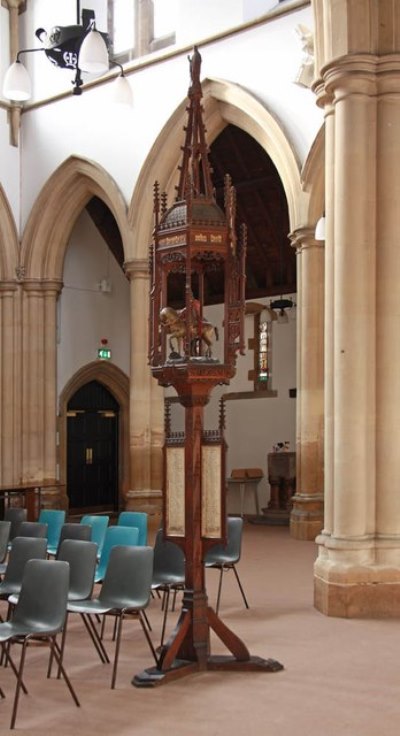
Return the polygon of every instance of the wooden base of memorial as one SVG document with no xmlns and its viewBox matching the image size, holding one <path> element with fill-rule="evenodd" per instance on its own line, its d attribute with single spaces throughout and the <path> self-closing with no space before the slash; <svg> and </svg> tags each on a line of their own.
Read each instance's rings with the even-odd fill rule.
<svg viewBox="0 0 400 736">
<path fill-rule="evenodd" d="M 157 666 L 147 669 L 133 677 L 132 684 L 138 687 L 153 687 L 196 672 L 211 670 L 250 671 L 276 672 L 283 669 L 283 665 L 274 660 L 251 656 L 247 648 L 240 638 L 229 629 L 209 605 L 205 585 L 205 575 L 203 559 L 206 550 L 220 540 L 216 539 L 205 539 L 202 535 L 202 507 L 201 448 L 203 429 L 203 411 L 215 386 L 227 381 L 226 367 L 218 363 L 196 361 L 188 363 L 164 365 L 158 369 L 153 369 L 153 373 L 161 385 L 174 385 L 181 403 L 185 408 L 184 484 L 185 488 L 184 534 L 180 537 L 166 536 L 182 547 L 186 558 L 185 587 L 181 612 L 176 628 L 166 645 L 162 648 Z M 210 652 L 210 630 L 218 636 L 232 656 L 212 656 Z M 218 493 L 224 494 L 224 488 L 219 488 Z"/>
</svg>

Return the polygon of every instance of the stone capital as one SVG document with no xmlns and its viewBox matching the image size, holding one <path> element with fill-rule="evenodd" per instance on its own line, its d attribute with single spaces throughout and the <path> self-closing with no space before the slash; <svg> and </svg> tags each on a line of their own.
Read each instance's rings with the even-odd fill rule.
<svg viewBox="0 0 400 736">
<path fill-rule="evenodd" d="M 50 293 L 54 293 L 56 295 L 60 293 L 63 285 L 63 281 L 53 280 L 27 279 L 23 281 L 23 290 L 29 294 L 38 294 L 45 295 Z"/>
<path fill-rule="evenodd" d="M 25 12 L 27 3 L 27 0 L 1 0 L 1 2 L 2 6 L 10 10 L 12 9 L 14 10 L 18 10 L 18 14 Z"/>
<path fill-rule="evenodd" d="M 150 279 L 150 274 L 149 263 L 147 259 L 133 259 L 124 263 L 124 270 L 129 280 L 138 279 Z"/>
<path fill-rule="evenodd" d="M 324 248 L 325 243 L 315 239 L 315 227 L 305 226 L 292 231 L 289 235 L 292 247 L 295 248 L 297 253 L 301 253 L 304 249 L 315 248 Z"/>
</svg>

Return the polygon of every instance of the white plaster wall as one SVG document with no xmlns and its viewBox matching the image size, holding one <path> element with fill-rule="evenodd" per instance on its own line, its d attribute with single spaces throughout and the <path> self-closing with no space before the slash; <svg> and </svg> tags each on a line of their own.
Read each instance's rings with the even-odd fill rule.
<svg viewBox="0 0 400 736">
<path fill-rule="evenodd" d="M 270 497 L 270 488 L 267 478 L 267 455 L 277 442 L 289 440 L 291 452 L 295 450 L 296 399 L 289 397 L 289 389 L 296 388 L 296 308 L 288 310 L 289 322 L 285 324 L 272 323 L 272 389 L 277 392 L 277 397 L 265 398 L 229 400 L 225 402 L 226 412 L 226 423 L 225 438 L 228 446 L 227 457 L 227 476 L 229 477 L 233 468 L 260 467 L 264 474 L 263 480 L 259 483 L 258 492 L 260 508 L 265 507 Z M 222 395 L 227 393 L 253 391 L 253 382 L 248 379 L 248 371 L 254 367 L 254 353 L 246 348 L 245 356 L 238 356 L 236 367 L 236 374 L 229 385 L 216 387 L 205 410 L 204 425 L 206 429 L 217 429 L 219 422 L 219 402 Z M 219 328 L 222 336 L 222 306 L 207 306 L 204 311 L 204 316 Z M 173 404 L 171 410 L 172 429 L 178 431 L 184 428 L 184 409 L 179 405 Z M 239 489 L 234 489 L 228 492 L 227 500 L 229 513 L 236 513 L 240 511 Z M 254 318 L 248 314 L 245 319 L 245 345 L 254 334 Z M 254 497 L 250 491 L 245 498 L 245 513 L 255 513 Z M 213 357 L 221 357 L 222 339 L 213 348 Z M 170 396 L 177 395 L 172 388 L 165 393 Z M 269 300 L 260 300 L 267 304 Z"/>
<path fill-rule="evenodd" d="M 40 190 L 54 170 L 71 154 L 90 158 L 105 168 L 117 182 L 127 202 L 131 199 L 136 180 L 155 140 L 172 113 L 185 97 L 189 82 L 189 70 L 186 48 L 182 53 L 163 62 L 137 69 L 129 78 L 134 93 L 134 107 L 131 111 L 112 105 L 109 100 L 110 84 L 84 92 L 81 98 L 73 97 L 25 113 L 22 122 L 22 219 L 24 223 Z M 313 92 L 293 84 L 301 59 L 301 50 L 293 28 L 299 23 L 311 25 L 311 10 L 307 7 L 229 38 L 201 46 L 201 39 L 197 38 L 203 58 L 202 76 L 229 80 L 246 88 L 276 117 L 286 132 L 299 161 L 303 162 L 311 144 L 322 122 L 322 112 L 316 107 Z M 60 71 L 49 66 L 49 72 L 56 74 Z"/>
<path fill-rule="evenodd" d="M 9 127 L 7 117 L 7 111 L 0 107 L 0 182 L 8 201 L 16 223 L 17 229 L 19 228 L 20 204 L 19 206 L 20 184 L 20 150 L 10 145 L 9 140 Z"/>
<path fill-rule="evenodd" d="M 130 288 L 127 280 L 87 213 L 84 211 L 77 221 L 71 235 L 64 262 L 63 280 L 64 284 L 58 306 L 57 383 L 58 395 L 78 369 L 97 359 L 97 350 L 103 337 L 108 339 L 108 346 L 112 351 L 112 362 L 128 375 L 130 371 Z M 97 286 L 104 277 L 111 283 L 111 293 L 102 293 Z"/>
</svg>

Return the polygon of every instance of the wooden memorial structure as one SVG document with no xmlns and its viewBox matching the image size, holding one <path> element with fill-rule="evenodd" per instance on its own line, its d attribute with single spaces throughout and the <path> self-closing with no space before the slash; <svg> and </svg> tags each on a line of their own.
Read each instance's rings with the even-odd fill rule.
<svg viewBox="0 0 400 736">
<path fill-rule="evenodd" d="M 283 668 L 279 662 L 250 655 L 244 643 L 223 622 L 208 603 L 205 583 L 204 556 L 209 547 L 226 539 L 225 499 L 225 446 L 221 430 L 212 436 L 203 430 L 203 411 L 215 386 L 228 383 L 235 373 L 237 352 L 243 353 L 244 341 L 246 229 L 242 226 L 238 238 L 236 234 L 236 208 L 235 191 L 228 176 L 225 180 L 225 212 L 218 206 L 214 197 L 201 105 L 202 91 L 200 80 L 201 57 L 196 47 L 190 60 L 191 81 L 183 153 L 175 202 L 168 209 L 166 196 L 160 193 L 158 183 L 154 189 L 155 229 L 150 255 L 151 283 L 149 325 L 149 362 L 153 376 L 164 387 L 173 387 L 185 412 L 184 432 L 174 437 L 167 429 L 164 451 L 164 536 L 181 547 L 185 555 L 185 586 L 182 608 L 177 625 L 169 641 L 162 647 L 158 664 L 134 676 L 133 685 L 145 687 L 154 686 L 196 671 L 211 670 L 277 671 Z M 224 283 L 223 345 L 219 349 L 220 359 L 212 356 L 216 329 L 203 316 L 206 274 L 222 268 Z M 210 650 L 210 629 L 222 640 L 230 654 L 225 656 L 212 656 Z M 170 306 L 169 279 L 182 285 L 182 309 Z"/>
</svg>

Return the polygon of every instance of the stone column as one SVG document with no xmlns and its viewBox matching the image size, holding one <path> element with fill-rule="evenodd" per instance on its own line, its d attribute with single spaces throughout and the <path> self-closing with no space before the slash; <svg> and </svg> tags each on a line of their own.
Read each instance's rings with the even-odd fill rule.
<svg viewBox="0 0 400 736">
<path fill-rule="evenodd" d="M 324 331 L 323 319 L 324 309 L 324 243 L 314 239 L 314 230 L 303 228 L 291 234 L 292 243 L 296 247 L 298 262 L 297 270 L 298 276 L 297 310 L 298 318 L 297 438 L 296 443 L 296 487 L 290 519 L 290 535 L 298 539 L 313 540 L 323 527 L 323 456 L 324 422 L 323 418 L 324 406 L 324 363 L 323 359 Z"/>
<path fill-rule="evenodd" d="M 398 238 L 398 196 L 400 192 L 400 141 L 396 134 L 400 121 L 400 17 L 397 4 L 367 1 L 361 4 L 340 0 L 329 8 L 323 0 L 313 0 L 316 15 L 321 78 L 315 88 L 329 116 L 326 132 L 326 294 L 325 331 L 328 339 L 325 371 L 326 405 L 329 416 L 329 440 L 326 444 L 329 499 L 324 531 L 317 539 L 319 554 L 315 566 L 315 603 L 327 615 L 349 616 L 398 616 L 400 612 L 400 505 L 398 487 L 400 476 L 400 456 L 394 441 L 398 424 L 400 389 L 400 375 L 397 368 L 398 338 L 400 326 L 399 260 L 396 245 Z"/>
<path fill-rule="evenodd" d="M 20 372 L 19 349 L 20 324 L 19 315 L 20 294 L 16 283 L 2 281 L 0 285 L 0 340 L 2 348 L 0 359 L 0 435 L 1 483 L 5 485 L 19 482 L 21 467 L 20 444 L 21 418 Z"/>
<path fill-rule="evenodd" d="M 148 363 L 148 313 L 150 280 L 147 260 L 138 259 L 125 263 L 125 270 L 131 282 L 131 368 L 130 399 L 130 488 L 126 495 L 126 509 L 147 511 L 159 518 L 161 510 L 162 490 L 163 399 L 163 391 L 152 376 Z"/>
<path fill-rule="evenodd" d="M 56 301 L 61 288 L 61 282 L 28 281 L 23 282 L 22 337 L 22 401 L 23 405 L 22 428 L 22 481 L 36 480 L 53 482 L 57 481 L 57 456 L 56 433 L 57 400 L 56 387 Z M 42 505 L 66 505 L 65 488 L 45 492 L 42 499 Z"/>
</svg>

